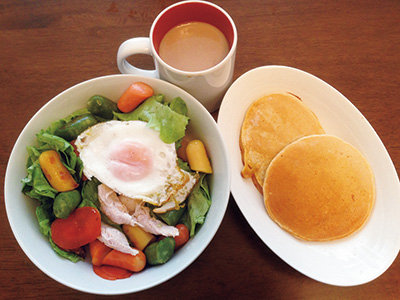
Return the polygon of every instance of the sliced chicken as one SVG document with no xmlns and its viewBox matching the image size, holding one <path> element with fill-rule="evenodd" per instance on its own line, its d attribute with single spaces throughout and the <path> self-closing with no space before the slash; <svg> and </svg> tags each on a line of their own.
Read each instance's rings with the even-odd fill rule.
<svg viewBox="0 0 400 300">
<path fill-rule="evenodd" d="M 120 200 L 115 192 L 111 188 L 101 183 L 98 187 L 98 197 L 100 202 L 101 210 L 110 220 L 117 224 L 129 224 L 134 226 L 138 225 L 135 219 L 129 214 L 128 210 L 124 204 Z"/>
<path fill-rule="evenodd" d="M 170 236 L 175 236 L 179 235 L 179 231 L 176 227 L 167 225 L 161 221 L 155 218 L 151 217 L 150 213 L 150 209 L 142 204 L 141 205 L 137 205 L 135 210 L 134 215 L 137 220 L 138 224 L 146 231 L 153 234 L 157 235 Z"/>
<path fill-rule="evenodd" d="M 104 223 L 102 223 L 101 226 L 101 236 L 97 238 L 107 246 L 118 251 L 130 254 L 135 256 L 135 255 L 139 253 L 139 251 L 131 247 L 128 240 L 124 234 L 122 232 L 115 228 Z"/>
<path fill-rule="evenodd" d="M 141 227 L 146 231 L 154 235 L 177 236 L 179 233 L 178 229 L 173 226 L 169 226 L 153 217 L 150 214 L 150 209 L 146 207 L 144 201 L 133 199 L 123 196 L 118 196 L 112 189 L 101 183 L 98 188 L 98 195 L 101 206 L 101 211 L 115 223 L 118 224 L 127 224 L 135 226 L 136 225 Z M 127 205 L 129 207 L 128 211 Z"/>
</svg>

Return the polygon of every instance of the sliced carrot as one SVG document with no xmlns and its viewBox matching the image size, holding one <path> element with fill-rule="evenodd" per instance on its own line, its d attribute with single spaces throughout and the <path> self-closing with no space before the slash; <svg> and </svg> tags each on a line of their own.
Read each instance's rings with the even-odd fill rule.
<svg viewBox="0 0 400 300">
<path fill-rule="evenodd" d="M 126 113 L 133 111 L 136 107 L 146 99 L 152 96 L 154 92 L 151 86 L 145 83 L 141 82 L 135 82 L 125 91 L 119 99 L 117 103 L 117 107 L 121 112 Z"/>
<path fill-rule="evenodd" d="M 121 252 L 114 249 L 105 256 L 103 260 L 103 264 L 123 268 L 135 272 L 140 272 L 145 267 L 146 263 L 146 256 L 142 251 L 138 250 L 139 252 L 136 256 Z"/>
<path fill-rule="evenodd" d="M 174 237 L 175 241 L 175 249 L 179 248 L 180 247 L 186 243 L 189 239 L 189 231 L 186 225 L 182 224 L 177 224 L 175 227 L 178 229 L 179 233 L 179 235 Z"/>
<path fill-rule="evenodd" d="M 90 255 L 91 253 L 92 264 L 98 266 L 102 265 L 102 264 L 104 257 L 113 249 L 100 242 L 97 238 L 96 240 L 90 243 L 89 245 Z"/>
<path fill-rule="evenodd" d="M 111 266 L 105 265 L 99 266 L 93 265 L 93 271 L 99 276 L 104 279 L 111 280 L 115 280 L 129 278 L 133 273 L 133 272 L 122 268 Z"/>
</svg>

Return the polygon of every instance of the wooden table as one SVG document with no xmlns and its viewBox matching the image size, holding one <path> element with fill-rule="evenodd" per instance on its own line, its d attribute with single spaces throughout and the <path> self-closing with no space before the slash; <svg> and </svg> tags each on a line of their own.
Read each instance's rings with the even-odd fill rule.
<svg viewBox="0 0 400 300">
<path fill-rule="evenodd" d="M 287 65 L 312 73 L 338 89 L 360 110 L 373 126 L 385 145 L 398 171 L 400 170 L 400 99 L 399 95 L 400 47 L 400 2 L 396 0 L 337 1 L 333 0 L 272 1 L 268 0 L 216 0 L 233 18 L 237 26 L 239 35 L 235 74 L 235 78 L 255 67 L 266 65 Z M 0 85 L 2 146 L 0 152 L 1 182 L 4 182 L 6 165 L 14 143 L 25 125 L 38 109 L 63 90 L 80 82 L 99 76 L 119 73 L 116 63 L 116 53 L 120 44 L 128 38 L 148 35 L 152 21 L 161 10 L 176 1 L 115 0 L 101 1 L 53 1 L 2 0 L 0 4 Z M 308 278 L 285 263 L 262 242 L 246 221 L 231 196 L 225 217 L 213 241 L 193 264 L 171 280 L 151 289 L 123 297 L 137 299 L 252 299 L 400 299 L 400 258 L 396 259 L 391 267 L 377 279 L 364 285 L 352 287 L 339 287 L 327 285 Z M 8 224 L 4 206 L 4 193 L 2 192 L 0 218 L 0 299 L 30 299 L 43 298 L 66 299 L 90 299 L 107 298 L 82 293 L 61 285 L 41 272 L 26 256 L 17 243 Z M 139 56 L 135 58 L 137 64 L 145 68 L 153 68 L 151 58 Z"/>
</svg>

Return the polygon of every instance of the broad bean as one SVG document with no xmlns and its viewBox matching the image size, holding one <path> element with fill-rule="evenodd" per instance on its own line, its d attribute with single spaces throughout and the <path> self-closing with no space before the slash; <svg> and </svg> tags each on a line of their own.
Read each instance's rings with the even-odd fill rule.
<svg viewBox="0 0 400 300">
<path fill-rule="evenodd" d="M 94 115 L 90 114 L 83 114 L 83 115 L 76 117 L 69 122 L 63 126 L 55 130 L 55 135 L 59 136 L 63 138 L 68 141 L 71 141 L 77 138 L 79 134 L 80 134 L 84 131 L 98 122 Z"/>
<path fill-rule="evenodd" d="M 157 216 L 161 218 L 164 222 L 171 226 L 175 226 L 179 221 L 183 215 L 186 209 L 186 207 L 181 207 L 177 210 L 174 210 L 168 211 L 164 213 L 157 214 Z"/>
<path fill-rule="evenodd" d="M 59 218 L 63 218 L 63 219 L 67 218 L 74 209 L 78 206 L 81 201 L 81 196 L 79 191 L 77 190 L 71 190 L 73 191 L 69 191 L 60 193 L 55 197 L 53 205 L 53 211 L 56 217 Z"/>
<path fill-rule="evenodd" d="M 89 112 L 96 116 L 100 117 L 104 119 L 109 120 L 113 119 L 113 111 L 118 112 L 117 103 L 116 103 L 105 97 L 99 95 L 95 95 L 90 98 L 87 103 L 87 107 L 89 111 Z"/>
<path fill-rule="evenodd" d="M 146 256 L 148 264 L 153 265 L 157 265 L 166 263 L 173 255 L 175 247 L 175 241 L 173 237 L 167 237 L 157 242 L 155 242 L 151 244 L 145 248 L 144 252 Z"/>
</svg>

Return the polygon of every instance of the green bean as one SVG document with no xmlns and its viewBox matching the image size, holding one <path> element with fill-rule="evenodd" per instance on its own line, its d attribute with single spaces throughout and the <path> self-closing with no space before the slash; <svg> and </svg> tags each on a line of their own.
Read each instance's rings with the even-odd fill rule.
<svg viewBox="0 0 400 300">
<path fill-rule="evenodd" d="M 153 265 L 157 265 L 166 263 L 173 255 L 174 253 L 175 243 L 175 239 L 172 237 L 167 237 L 157 242 L 151 244 L 144 249 L 144 253 L 145 253 L 148 264 Z"/>
<path fill-rule="evenodd" d="M 90 98 L 87 103 L 87 108 L 89 112 L 96 116 L 100 117 L 104 119 L 109 120 L 113 119 L 113 113 L 114 111 L 118 112 L 117 104 L 114 102 L 105 97 L 99 95 L 95 95 Z"/>
<path fill-rule="evenodd" d="M 55 130 L 55 135 L 59 136 L 63 138 L 68 141 L 71 141 L 77 138 L 77 136 L 90 127 L 94 125 L 98 122 L 94 115 L 90 114 L 84 114 L 77 117 L 76 117 L 62 127 Z"/>
<path fill-rule="evenodd" d="M 62 192 L 57 195 L 54 200 L 53 207 L 53 211 L 56 217 L 59 218 L 63 218 L 63 219 L 67 218 L 74 209 L 78 206 L 81 201 L 81 196 L 79 191 L 77 190 L 71 190 L 73 191 Z"/>
</svg>

